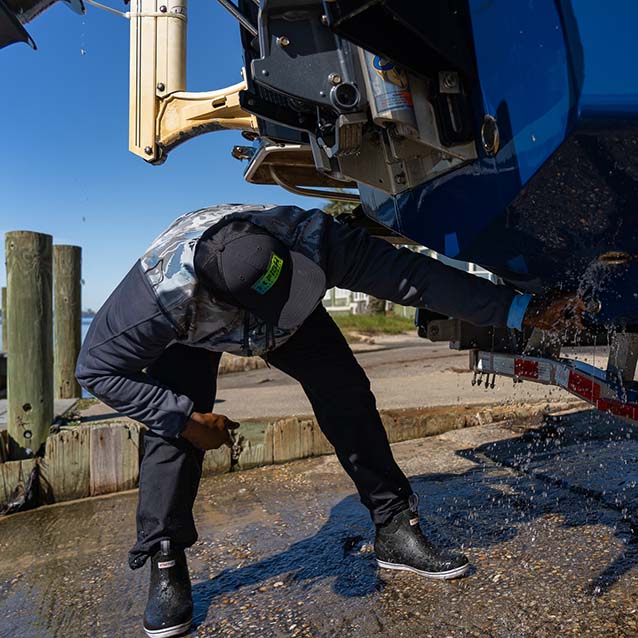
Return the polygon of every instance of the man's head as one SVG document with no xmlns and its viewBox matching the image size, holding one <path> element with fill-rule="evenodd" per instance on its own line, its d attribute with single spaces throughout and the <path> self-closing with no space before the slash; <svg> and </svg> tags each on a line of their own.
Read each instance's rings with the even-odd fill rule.
<svg viewBox="0 0 638 638">
<path fill-rule="evenodd" d="M 311 314 L 323 297 L 325 290 L 325 276 L 321 268 L 299 252 L 289 250 L 283 243 L 256 225 L 241 221 L 233 221 L 221 227 L 209 236 L 204 235 L 197 246 L 195 258 L 195 268 L 200 282 L 218 298 L 240 308 L 246 309 L 267 323 L 286 329 L 297 327 Z"/>
</svg>

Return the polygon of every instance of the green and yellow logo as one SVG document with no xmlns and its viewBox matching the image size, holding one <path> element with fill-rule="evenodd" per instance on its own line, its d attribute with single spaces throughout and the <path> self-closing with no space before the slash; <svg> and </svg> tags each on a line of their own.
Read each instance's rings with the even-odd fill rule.
<svg viewBox="0 0 638 638">
<path fill-rule="evenodd" d="M 252 287 L 255 291 L 262 295 L 266 294 L 279 279 L 284 263 L 283 259 L 274 253 L 272 253 L 270 263 L 267 271 Z"/>
</svg>

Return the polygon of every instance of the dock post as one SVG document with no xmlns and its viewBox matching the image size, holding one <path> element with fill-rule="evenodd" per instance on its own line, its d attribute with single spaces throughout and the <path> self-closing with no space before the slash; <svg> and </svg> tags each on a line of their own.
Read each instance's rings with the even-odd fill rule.
<svg viewBox="0 0 638 638">
<path fill-rule="evenodd" d="M 0 351 L 7 353 L 8 352 L 7 341 L 7 315 L 8 317 L 7 308 L 7 291 L 6 287 L 2 287 L 1 293 L 2 315 L 2 331 L 1 335 L 2 343 L 2 347 Z"/>
<path fill-rule="evenodd" d="M 39 453 L 49 433 L 53 418 L 53 365 L 52 286 L 52 236 L 26 231 L 6 232 L 5 249 L 7 272 L 7 303 L 10 310 L 7 323 L 7 336 L 10 349 L 7 364 L 7 427 L 9 439 L 9 460 L 24 459 Z"/>
<path fill-rule="evenodd" d="M 81 248 L 77 246 L 55 245 L 53 249 L 54 324 L 54 393 L 56 399 L 81 398 L 81 388 L 75 377 L 75 368 L 81 345 Z"/>
</svg>

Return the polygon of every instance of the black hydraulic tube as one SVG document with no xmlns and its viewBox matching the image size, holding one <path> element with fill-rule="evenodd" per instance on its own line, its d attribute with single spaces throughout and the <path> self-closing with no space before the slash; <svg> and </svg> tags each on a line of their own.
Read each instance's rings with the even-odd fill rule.
<svg viewBox="0 0 638 638">
<path fill-rule="evenodd" d="M 257 36 L 258 32 L 257 28 L 254 26 L 231 0 L 217 0 L 219 3 L 221 5 L 238 20 L 243 27 L 253 36 Z"/>
</svg>

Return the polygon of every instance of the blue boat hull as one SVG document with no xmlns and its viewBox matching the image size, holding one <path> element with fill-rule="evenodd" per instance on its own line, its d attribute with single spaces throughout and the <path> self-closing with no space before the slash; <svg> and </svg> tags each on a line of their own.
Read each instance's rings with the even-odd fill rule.
<svg viewBox="0 0 638 638">
<path fill-rule="evenodd" d="M 598 0 L 538 0 L 526 2 L 469 0 L 477 79 L 471 91 L 475 131 L 479 131 L 485 115 L 493 115 L 498 125 L 501 146 L 496 156 L 488 156 L 477 139 L 480 158 L 444 176 L 394 198 L 364 186 L 361 190 L 365 213 L 401 235 L 448 256 L 480 264 L 522 290 L 535 292 L 558 287 L 583 290 L 600 301 L 602 310 L 594 319 L 601 324 L 638 325 L 638 299 L 634 297 L 638 232 L 638 79 L 634 66 L 638 49 L 633 27 L 638 21 L 638 4 L 629 0 L 616 0 L 611 6 Z"/>
</svg>

